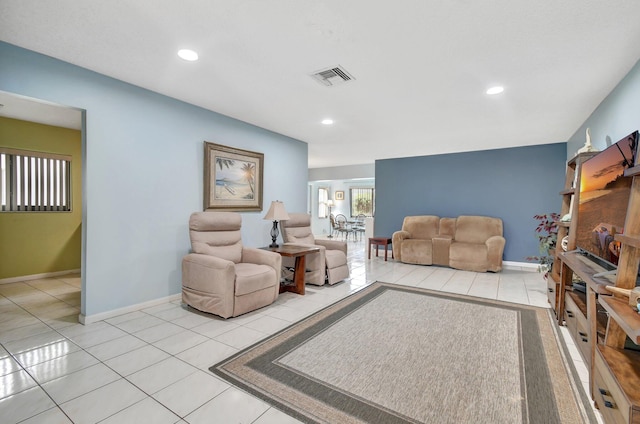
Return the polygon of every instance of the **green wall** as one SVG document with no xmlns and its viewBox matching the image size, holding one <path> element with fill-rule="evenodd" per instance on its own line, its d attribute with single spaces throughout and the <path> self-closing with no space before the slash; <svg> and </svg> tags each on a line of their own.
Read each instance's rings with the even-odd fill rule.
<svg viewBox="0 0 640 424">
<path fill-rule="evenodd" d="M 63 154 L 72 156 L 72 212 L 0 212 L 0 280 L 10 278 L 45 273 L 77 269 L 81 268 L 81 234 L 82 212 L 81 186 L 82 182 L 81 169 L 81 131 L 57 127 L 0 117 L 0 146 L 20 149 Z"/>
</svg>

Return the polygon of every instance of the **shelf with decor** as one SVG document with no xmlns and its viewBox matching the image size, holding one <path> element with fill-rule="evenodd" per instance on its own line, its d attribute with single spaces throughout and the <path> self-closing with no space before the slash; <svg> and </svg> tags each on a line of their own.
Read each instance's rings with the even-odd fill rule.
<svg viewBox="0 0 640 424">
<path fill-rule="evenodd" d="M 640 344 L 640 313 L 630 304 L 628 296 L 615 292 L 609 297 L 600 296 L 599 303 L 609 312 L 609 320 L 605 342 L 596 346 L 596 366 L 594 370 L 595 376 L 592 388 L 596 403 L 601 409 L 606 422 L 619 422 L 640 423 L 640 352 L 625 348 L 630 342 L 636 345 Z M 631 290 L 636 287 L 638 279 L 638 269 L 640 265 L 640 177 L 634 172 L 630 201 L 624 228 L 625 235 L 616 235 L 615 240 L 621 243 L 619 261 L 615 287 L 619 289 Z"/>
<path fill-rule="evenodd" d="M 639 134 L 635 132 L 617 143 L 593 161 L 579 166 L 585 177 L 594 179 L 583 181 L 580 194 L 574 194 L 572 216 L 580 221 L 571 221 L 568 252 L 559 252 L 561 290 L 565 295 L 563 319 L 569 328 L 577 328 L 572 334 L 588 365 L 591 397 L 601 412 L 605 423 L 640 423 L 640 314 L 637 309 L 634 290 L 640 281 L 640 166 L 633 166 Z M 585 282 L 585 296 L 575 296 L 575 277 Z M 620 169 L 599 183 L 594 177 L 615 166 Z M 587 332 L 580 330 L 575 315 L 586 320 Z M 585 195 L 584 208 L 574 197 Z M 586 340 L 584 347 L 579 342 Z M 571 231 L 575 235 L 571 241 Z"/>
<path fill-rule="evenodd" d="M 554 251 L 554 259 L 548 281 L 548 300 L 556 314 L 559 323 L 562 323 L 564 316 L 564 291 L 571 286 L 571 281 L 567 281 L 563 286 L 561 278 L 562 257 L 559 255 L 565 251 L 559 247 L 562 243 L 562 240 L 567 236 L 567 251 L 576 249 L 576 237 L 575 224 L 577 220 L 577 213 L 580 196 L 579 187 L 579 183 L 581 175 L 581 164 L 588 159 L 594 156 L 597 152 L 587 152 L 576 155 L 567 162 L 565 177 L 564 189 L 560 193 L 562 200 L 560 216 L 560 220 L 556 222 L 557 230 L 557 247 Z"/>
</svg>

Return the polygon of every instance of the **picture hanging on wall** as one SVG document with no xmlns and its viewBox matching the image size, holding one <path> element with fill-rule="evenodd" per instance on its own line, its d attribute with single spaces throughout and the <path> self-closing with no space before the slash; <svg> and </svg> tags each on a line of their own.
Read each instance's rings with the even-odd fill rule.
<svg viewBox="0 0 640 424">
<path fill-rule="evenodd" d="M 204 141 L 204 210 L 249 211 L 262 211 L 263 183 L 263 172 L 264 154 L 225 146 Z"/>
<path fill-rule="evenodd" d="M 344 200 L 344 191 L 336 191 L 335 194 L 335 200 Z"/>
</svg>

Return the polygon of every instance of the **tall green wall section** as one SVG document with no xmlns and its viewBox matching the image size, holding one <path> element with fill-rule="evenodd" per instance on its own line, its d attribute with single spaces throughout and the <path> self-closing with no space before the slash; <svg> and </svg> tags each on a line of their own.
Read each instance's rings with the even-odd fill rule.
<svg viewBox="0 0 640 424">
<path fill-rule="evenodd" d="M 0 117 L 0 146 L 35 151 L 72 155 L 72 212 L 0 212 L 0 280 L 30 275 L 78 269 L 81 267 L 82 179 L 81 170 L 81 131 L 63 128 Z"/>
</svg>

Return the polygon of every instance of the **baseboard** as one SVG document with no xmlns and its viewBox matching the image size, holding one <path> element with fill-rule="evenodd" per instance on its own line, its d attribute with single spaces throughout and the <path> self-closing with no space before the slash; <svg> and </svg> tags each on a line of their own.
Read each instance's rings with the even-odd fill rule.
<svg viewBox="0 0 640 424">
<path fill-rule="evenodd" d="M 502 261 L 503 269 L 521 270 L 522 271 L 539 272 L 538 271 L 539 264 L 527 262 Z"/>
<path fill-rule="evenodd" d="M 79 322 L 84 325 L 86 325 L 114 317 L 120 315 L 159 305 L 165 303 L 181 299 L 181 293 L 176 294 L 165 297 L 132 305 L 126 307 L 108 311 L 97 314 L 89 315 L 79 314 Z"/>
<path fill-rule="evenodd" d="M 24 276 L 0 279 L 0 284 L 6 284 L 24 281 L 28 281 L 33 280 L 53 277 L 75 273 L 79 273 L 82 271 L 79 269 L 72 269 L 74 270 L 69 270 L 36 274 Z"/>
</svg>

